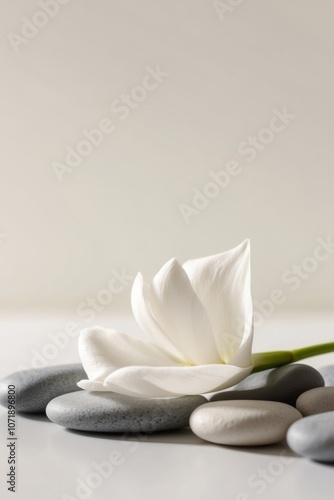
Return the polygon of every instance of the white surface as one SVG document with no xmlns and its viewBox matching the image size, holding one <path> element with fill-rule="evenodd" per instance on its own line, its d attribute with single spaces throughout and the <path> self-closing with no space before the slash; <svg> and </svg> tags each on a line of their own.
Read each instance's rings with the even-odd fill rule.
<svg viewBox="0 0 334 500">
<path fill-rule="evenodd" d="M 115 498 L 119 500 L 182 500 L 187 497 L 196 500 L 245 500 L 261 498 L 276 500 L 287 498 L 294 500 L 328 500 L 332 497 L 333 467 L 319 464 L 295 457 L 281 445 L 247 449 L 229 448 L 203 442 L 187 430 L 162 433 L 125 441 L 118 436 L 71 432 L 51 423 L 44 417 L 17 417 L 18 443 L 18 491 L 15 496 L 6 492 L 5 486 L 6 462 L 6 411 L 0 408 L 0 490 L 1 498 L 15 498 L 19 500 L 69 500 L 65 493 L 77 499 L 75 492 L 78 479 L 86 480 L 94 470 L 93 462 L 100 463 L 108 459 L 109 454 L 118 450 L 122 455 L 123 463 L 87 497 L 96 500 Z M 18 319 L 14 317 L 1 317 L 1 337 L 6 345 L 6 350 L 1 353 L 1 377 L 16 369 L 19 364 L 29 364 L 32 358 L 31 350 L 36 348 L 40 352 L 49 340 L 45 332 L 55 332 L 71 318 L 60 316 L 54 317 L 29 317 Z M 267 323 L 255 333 L 255 351 L 293 348 L 334 340 L 334 316 L 322 316 L 285 317 Z M 98 323 L 111 327 L 118 326 L 129 332 L 137 330 L 132 319 L 100 317 Z M 67 347 L 60 351 L 51 362 L 55 364 L 77 360 L 76 343 L 74 337 Z M 306 362 L 316 367 L 334 362 L 334 353 L 310 359 Z M 263 474 L 263 469 L 266 479 L 259 480 L 258 474 Z"/>
<path fill-rule="evenodd" d="M 31 20 L 45 0 L 0 1 L 1 110 L 0 125 L 1 139 L 0 232 L 8 235 L 0 241 L 1 307 L 51 306 L 75 310 L 79 303 L 106 287 L 112 269 L 126 269 L 131 275 L 141 270 L 148 279 L 171 257 L 185 259 L 218 253 L 252 237 L 253 299 L 266 299 L 273 288 L 284 287 L 281 275 L 313 254 L 317 237 L 326 237 L 333 229 L 333 95 L 334 77 L 333 54 L 333 26 L 334 4 L 333 0 L 222 1 L 228 11 L 221 21 L 212 0 L 71 0 L 15 54 L 7 37 L 10 32 L 21 34 L 23 16 Z M 294 293 L 289 293 L 282 307 L 334 306 L 334 259 L 333 255 Z M 95 128 L 103 117 L 113 119 L 117 128 L 59 184 L 50 163 L 64 160 L 66 146 L 74 147 L 83 139 L 82 130 Z M 195 187 L 202 191 L 211 180 L 210 171 L 224 170 L 230 160 L 238 160 L 243 170 L 187 225 L 179 212 L 180 203 L 191 205 Z M 124 120 L 110 108 L 112 102 L 141 84 L 147 65 L 158 65 L 170 75 Z M 284 109 L 297 117 L 250 161 L 237 151 L 240 144 L 270 124 L 273 108 Z M 129 288 L 114 297 L 110 307 L 128 306 Z"/>
</svg>

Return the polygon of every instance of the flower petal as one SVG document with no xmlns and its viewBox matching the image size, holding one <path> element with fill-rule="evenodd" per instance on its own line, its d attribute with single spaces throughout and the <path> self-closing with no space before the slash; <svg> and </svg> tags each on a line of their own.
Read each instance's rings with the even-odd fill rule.
<svg viewBox="0 0 334 500">
<path fill-rule="evenodd" d="M 110 390 L 122 394 L 144 398 L 149 397 L 155 398 L 186 395 L 194 395 L 218 391 L 233 386 L 245 378 L 250 372 L 252 368 L 241 368 L 231 365 L 212 364 L 208 365 L 179 367 L 144 367 L 134 366 L 122 368 L 114 372 L 105 379 L 104 386 Z"/>
<path fill-rule="evenodd" d="M 150 290 L 150 303 L 152 312 L 154 317 L 165 333 L 169 340 L 187 359 L 190 364 L 200 364 L 217 363 L 221 362 L 216 346 L 208 316 L 202 304 L 198 298 L 191 285 L 187 275 L 176 259 L 172 259 L 164 265 L 154 278 Z"/>
<path fill-rule="evenodd" d="M 131 302 L 133 314 L 138 324 L 144 332 L 148 335 L 170 355 L 170 356 L 181 364 L 187 363 L 182 355 L 169 340 L 150 312 L 149 295 L 149 287 L 145 285 L 141 273 L 138 274 L 133 283 L 131 297 Z"/>
<path fill-rule="evenodd" d="M 240 345 L 233 355 L 229 361 L 229 364 L 235 365 L 241 367 L 247 367 L 253 363 L 252 356 L 253 331 L 253 325 L 251 325 L 249 331 L 247 328 L 245 334 Z"/>
<path fill-rule="evenodd" d="M 84 368 L 90 380 L 102 382 L 107 375 L 120 368 L 128 365 L 167 366 L 173 366 L 175 363 L 154 344 L 148 341 L 144 341 L 134 336 L 119 332 L 114 330 L 97 327 L 84 329 L 80 333 L 78 345 L 79 347 L 79 354 Z"/>
<path fill-rule="evenodd" d="M 251 344 L 253 311 L 250 287 L 250 244 L 247 240 L 233 249 L 223 253 L 203 258 L 188 261 L 183 266 L 197 295 L 204 306 L 210 319 L 218 350 L 223 360 L 227 363 L 232 361 L 238 350 L 239 346 L 243 344 L 243 354 L 240 358 L 240 366 L 251 366 Z"/>
<path fill-rule="evenodd" d="M 109 392 L 110 392 L 110 389 L 104 386 L 103 383 L 104 382 L 88 380 L 85 379 L 80 381 L 77 384 L 80 388 L 88 391 Z"/>
</svg>

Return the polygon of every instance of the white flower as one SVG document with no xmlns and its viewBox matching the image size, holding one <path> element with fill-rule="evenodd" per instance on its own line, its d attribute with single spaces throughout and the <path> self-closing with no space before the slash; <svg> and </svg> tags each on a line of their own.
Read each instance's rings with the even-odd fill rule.
<svg viewBox="0 0 334 500">
<path fill-rule="evenodd" d="M 109 391 L 132 396 L 153 398 L 200 394 L 221 390 L 236 384 L 247 376 L 252 370 L 252 356 L 253 312 L 250 288 L 250 242 L 246 240 L 234 249 L 217 255 L 188 261 L 182 267 L 175 258 L 167 262 L 155 276 L 150 287 L 144 284 L 142 275 L 138 274 L 133 284 L 131 301 L 133 313 L 137 322 L 151 340 L 145 340 L 117 331 L 100 327 L 88 328 L 82 331 L 79 338 L 79 352 L 83 366 L 89 378 L 78 383 L 79 387 L 91 391 Z"/>
</svg>

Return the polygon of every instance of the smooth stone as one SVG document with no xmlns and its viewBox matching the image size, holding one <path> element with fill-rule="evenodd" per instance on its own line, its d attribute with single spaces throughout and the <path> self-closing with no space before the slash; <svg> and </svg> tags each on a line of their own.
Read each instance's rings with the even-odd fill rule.
<svg viewBox="0 0 334 500">
<path fill-rule="evenodd" d="M 44 412 L 47 405 L 52 399 L 63 394 L 75 391 L 81 391 L 77 384 L 80 380 L 88 378 L 81 364 L 67 364 L 20 371 L 11 374 L 4 379 L 0 381 L 0 404 L 6 407 L 8 406 L 8 385 L 15 385 L 16 397 L 15 407 L 17 412 L 36 413 L 40 413 Z"/>
<path fill-rule="evenodd" d="M 334 387 L 322 387 L 309 390 L 299 396 L 296 403 L 296 408 L 300 411 L 303 416 L 313 415 L 330 411 L 334 411 Z"/>
<path fill-rule="evenodd" d="M 196 409 L 192 414 L 190 418 L 190 426 L 193 432 L 199 437 L 207 441 L 218 444 L 237 446 L 254 446 L 274 444 L 282 441 L 285 437 L 287 431 L 291 424 L 302 417 L 300 413 L 293 407 L 284 403 L 268 401 L 240 400 L 228 401 L 210 402 Z"/>
<path fill-rule="evenodd" d="M 159 431 L 182 428 L 189 426 L 189 418 L 193 410 L 208 400 L 202 396 L 185 396 L 177 398 L 151 399 L 144 399 L 122 395 L 110 392 L 95 392 L 81 391 L 57 397 L 49 403 L 46 409 L 46 414 L 51 421 L 65 427 L 76 430 L 85 431 L 120 433 L 129 432 L 129 433 L 142 432 L 149 433 Z"/>
<path fill-rule="evenodd" d="M 302 364 L 290 364 L 277 368 L 267 370 L 253 374 L 249 376 L 232 390 L 223 391 L 212 396 L 210 401 L 245 400 L 257 400 L 281 402 L 295 406 L 296 401 L 299 396 L 306 391 L 315 388 L 324 386 L 324 381 L 319 372 L 312 367 Z"/>
<path fill-rule="evenodd" d="M 321 374 L 325 382 L 325 386 L 334 386 L 334 365 L 329 365 L 318 369 L 318 370 Z"/>
<path fill-rule="evenodd" d="M 287 443 L 294 452 L 300 455 L 317 461 L 326 462 L 334 462 L 334 411 L 308 416 L 294 423 L 289 429 L 287 435 Z"/>
</svg>

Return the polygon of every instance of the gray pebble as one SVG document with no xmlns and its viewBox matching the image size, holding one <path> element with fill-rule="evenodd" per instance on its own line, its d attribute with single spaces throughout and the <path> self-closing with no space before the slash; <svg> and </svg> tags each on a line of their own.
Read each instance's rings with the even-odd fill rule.
<svg viewBox="0 0 334 500">
<path fill-rule="evenodd" d="M 268 401 L 237 400 L 235 401 L 226 401 L 212 402 L 202 405 L 193 412 L 190 419 L 190 427 L 197 436 L 207 441 L 219 444 L 237 446 L 259 446 L 278 443 L 284 439 L 287 431 L 291 424 L 302 417 L 300 413 L 290 405 L 278 402 Z"/>
<path fill-rule="evenodd" d="M 296 422 L 289 428 L 287 435 L 287 442 L 290 447 L 295 453 L 317 461 L 326 462 L 334 462 L 334 411 L 323 413 L 317 415 L 307 416 Z"/>
<path fill-rule="evenodd" d="M 202 396 L 185 396 L 177 398 L 151 399 L 142 399 L 109 392 L 95 392 L 81 391 L 57 397 L 48 404 L 46 411 L 48 418 L 53 422 L 71 429 L 83 431 L 122 433 L 144 432 L 148 433 L 185 427 L 189 426 L 189 419 L 193 410 L 208 400 Z"/>
<path fill-rule="evenodd" d="M 303 416 L 307 416 L 321 413 L 330 411 L 334 411 L 334 387 L 321 387 L 307 391 L 299 396 L 296 403 L 296 408 L 300 411 Z"/>
<path fill-rule="evenodd" d="M 20 371 L 14 373 L 0 381 L 0 404 L 7 407 L 8 405 L 8 385 L 15 385 L 16 400 L 15 405 L 16 411 L 30 413 L 40 413 L 44 412 L 47 405 L 51 400 L 58 396 L 66 393 L 80 390 L 77 383 L 87 376 L 81 364 L 67 364 Z"/>
<path fill-rule="evenodd" d="M 289 364 L 281 367 L 260 372 L 251 375 L 239 384 L 232 390 L 224 391 L 216 394 L 211 397 L 210 401 L 235 400 L 262 400 L 282 402 L 294 406 L 298 397 L 304 392 L 310 389 L 324 386 L 324 380 L 317 370 L 307 365 L 301 364 Z"/>
<path fill-rule="evenodd" d="M 334 386 L 334 365 L 329 365 L 318 369 L 324 379 L 325 383 L 325 386 Z"/>
</svg>

